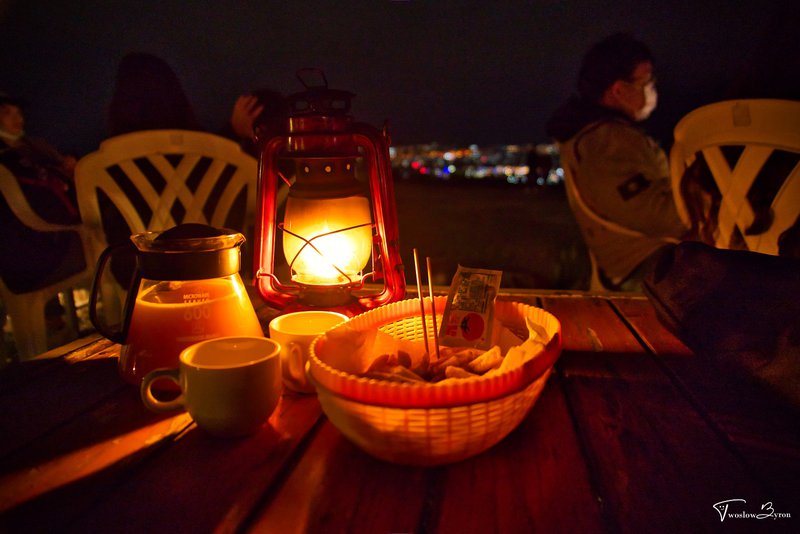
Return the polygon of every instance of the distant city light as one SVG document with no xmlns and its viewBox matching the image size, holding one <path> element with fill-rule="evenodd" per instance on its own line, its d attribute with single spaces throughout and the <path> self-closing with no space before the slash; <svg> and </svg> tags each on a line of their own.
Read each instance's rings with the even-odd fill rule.
<svg viewBox="0 0 800 534">
<path fill-rule="evenodd" d="M 441 147 L 436 144 L 423 145 L 393 146 L 390 152 L 393 167 L 402 179 L 408 179 L 417 176 L 428 176 L 442 180 L 480 180 L 488 182 L 494 181 L 511 184 L 557 185 L 562 183 L 564 172 L 560 166 L 558 151 L 556 145 L 504 145 L 480 147 L 473 144 L 467 148 L 453 147 Z"/>
</svg>

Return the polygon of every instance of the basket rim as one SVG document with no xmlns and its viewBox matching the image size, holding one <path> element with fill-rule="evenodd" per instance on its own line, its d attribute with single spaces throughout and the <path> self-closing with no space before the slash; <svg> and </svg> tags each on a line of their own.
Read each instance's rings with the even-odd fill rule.
<svg viewBox="0 0 800 534">
<path fill-rule="evenodd" d="M 552 367 L 560 355 L 562 348 L 561 325 L 557 318 L 542 308 L 513 301 L 498 301 L 499 309 L 508 313 L 516 311 L 523 320 L 526 314 L 532 313 L 546 322 L 552 337 L 542 350 L 522 365 L 500 374 L 444 384 L 392 382 L 354 375 L 333 367 L 319 358 L 316 349 L 324 346 L 326 332 L 315 338 L 310 347 L 306 373 L 312 381 L 332 393 L 346 399 L 370 405 L 403 408 L 431 408 L 467 405 L 503 397 L 529 385 Z M 420 300 L 416 298 L 397 302 L 360 314 L 331 329 L 338 328 L 353 321 L 368 322 L 371 314 L 383 313 L 388 319 L 376 327 L 410 316 L 406 314 L 395 316 L 396 312 Z M 494 316 L 503 324 L 502 312 Z M 436 297 L 435 301 L 446 300 L 446 297 Z"/>
<path fill-rule="evenodd" d="M 328 395 L 335 398 L 371 407 L 397 409 L 401 410 L 406 409 L 431 410 L 434 409 L 447 409 L 463 407 L 470 407 L 481 404 L 487 404 L 502 400 L 524 392 L 534 382 L 540 379 L 544 376 L 548 378 L 554 367 L 550 366 L 541 374 L 529 382 L 524 383 L 518 388 L 490 398 L 460 403 L 459 404 L 435 406 L 401 406 L 389 405 L 377 402 L 370 402 L 358 399 L 354 399 L 348 396 L 332 390 L 319 383 L 309 372 L 308 378 L 315 388 L 323 390 Z"/>
</svg>

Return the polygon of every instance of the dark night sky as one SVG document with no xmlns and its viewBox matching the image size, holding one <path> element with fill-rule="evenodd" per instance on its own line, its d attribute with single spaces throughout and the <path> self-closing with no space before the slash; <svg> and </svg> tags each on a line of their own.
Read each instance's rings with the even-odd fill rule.
<svg viewBox="0 0 800 534">
<path fill-rule="evenodd" d="M 323 67 L 331 87 L 356 92 L 353 110 L 356 119 L 378 125 L 388 117 L 396 144 L 431 142 L 491 144 L 545 142 L 544 123 L 550 113 L 572 90 L 581 55 L 590 44 L 615 31 L 629 31 L 650 45 L 656 58 L 661 104 L 647 126 L 666 143 L 676 120 L 696 106 L 721 98 L 768 35 L 776 40 L 791 35 L 792 50 L 779 48 L 774 40 L 765 45 L 782 51 L 782 62 L 798 65 L 796 22 L 786 22 L 790 10 L 777 1 L 629 0 L 610 2 L 566 1 L 526 1 L 382 0 L 306 2 L 286 1 L 73 1 L 0 0 L 0 90 L 28 98 L 28 133 L 45 137 L 60 148 L 81 154 L 94 149 L 104 136 L 104 113 L 111 94 L 116 65 L 125 52 L 147 51 L 165 58 L 179 76 L 204 127 L 215 132 L 225 121 L 238 94 L 265 84 L 288 94 L 301 88 L 294 76 L 298 67 Z"/>
</svg>

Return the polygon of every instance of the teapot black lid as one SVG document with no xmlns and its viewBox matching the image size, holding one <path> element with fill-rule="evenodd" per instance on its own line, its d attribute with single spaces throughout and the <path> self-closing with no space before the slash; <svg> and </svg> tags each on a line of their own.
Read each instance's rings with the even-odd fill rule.
<svg viewBox="0 0 800 534">
<path fill-rule="evenodd" d="M 160 233 L 156 240 L 181 239 L 201 238 L 216 237 L 229 234 L 230 230 L 223 229 L 200 223 L 182 223 Z"/>
<path fill-rule="evenodd" d="M 140 249 L 137 253 L 137 263 L 144 278 L 158 280 L 186 280 L 207 279 L 227 276 L 240 272 L 240 246 L 244 241 L 244 236 L 231 230 L 198 223 L 183 223 L 161 232 L 150 242 L 151 246 L 138 246 L 147 241 L 147 236 L 154 233 L 138 234 L 132 238 Z"/>
</svg>

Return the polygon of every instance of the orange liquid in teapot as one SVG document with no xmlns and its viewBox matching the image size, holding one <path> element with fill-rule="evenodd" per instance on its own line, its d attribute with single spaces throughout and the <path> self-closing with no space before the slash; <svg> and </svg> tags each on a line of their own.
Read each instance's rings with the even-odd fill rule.
<svg viewBox="0 0 800 534">
<path fill-rule="evenodd" d="M 179 354 L 187 346 L 211 338 L 242 335 L 263 337 L 263 332 L 251 303 L 240 280 L 230 278 L 174 282 L 160 282 L 141 292 L 137 297 L 130 324 L 126 345 L 121 348 L 119 363 L 120 371 L 124 379 L 138 386 L 146 374 L 157 368 L 177 368 L 179 364 Z M 169 385 L 169 381 L 158 381 L 157 385 Z"/>
</svg>

